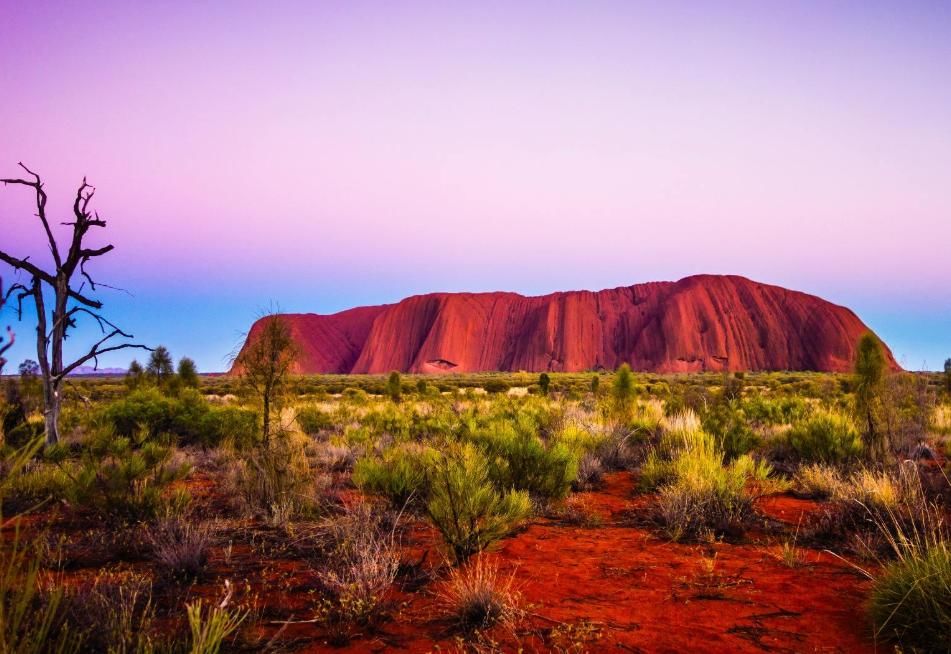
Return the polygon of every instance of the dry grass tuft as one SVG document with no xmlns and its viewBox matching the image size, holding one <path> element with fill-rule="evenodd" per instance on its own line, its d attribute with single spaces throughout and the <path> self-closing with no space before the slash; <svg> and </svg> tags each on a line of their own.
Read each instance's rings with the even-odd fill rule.
<svg viewBox="0 0 951 654">
<path fill-rule="evenodd" d="M 524 612 L 520 609 L 521 595 L 514 587 L 514 573 L 507 576 L 500 573 L 498 565 L 482 554 L 460 567 L 452 569 L 437 596 L 443 610 L 459 629 L 467 633 L 475 633 L 501 624 L 513 628 Z"/>
</svg>

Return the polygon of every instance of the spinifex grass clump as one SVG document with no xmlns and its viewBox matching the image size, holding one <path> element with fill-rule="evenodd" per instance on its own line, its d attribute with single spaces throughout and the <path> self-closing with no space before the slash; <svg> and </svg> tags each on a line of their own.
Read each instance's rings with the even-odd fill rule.
<svg viewBox="0 0 951 654">
<path fill-rule="evenodd" d="M 897 493 L 889 492 L 886 499 L 873 508 L 868 507 L 868 516 L 878 529 L 881 536 L 888 546 L 881 571 L 873 575 L 873 587 L 868 607 L 877 638 L 893 640 L 912 651 L 951 651 L 951 543 L 951 529 L 947 523 L 945 507 L 929 502 L 923 493 L 907 491 Z M 897 483 L 907 484 L 914 480 L 905 479 Z"/>
<path fill-rule="evenodd" d="M 151 526 L 146 533 L 146 539 L 151 551 L 151 556 L 157 567 L 159 574 L 166 578 L 185 581 L 198 577 L 204 570 L 207 564 L 213 536 L 213 527 L 205 523 L 193 522 L 183 517 L 173 517 L 162 520 Z"/>
<path fill-rule="evenodd" d="M 491 562 L 483 555 L 479 555 L 462 566 L 451 569 L 448 578 L 439 591 L 438 598 L 444 611 L 462 632 L 473 632 L 490 628 L 498 624 L 514 624 L 521 612 L 519 608 L 520 595 L 514 587 L 514 574 L 506 576 L 501 574 L 497 563 Z"/>
<path fill-rule="evenodd" d="M 227 482 L 235 499 L 239 501 L 244 512 L 262 517 L 273 525 L 279 526 L 296 517 L 315 514 L 320 508 L 318 477 L 312 468 L 306 452 L 307 439 L 299 434 L 283 432 L 272 435 L 270 439 L 237 456 L 233 461 Z"/>
<path fill-rule="evenodd" d="M 869 604 L 870 615 L 880 637 L 895 640 L 903 645 L 921 651 L 948 651 L 951 631 L 951 547 L 945 542 L 935 544 L 923 552 L 905 553 L 896 561 L 887 565 L 875 580 Z"/>
<path fill-rule="evenodd" d="M 45 592 L 41 592 L 39 581 L 41 569 L 40 558 L 36 554 L 40 544 L 22 541 L 17 516 L 5 519 L 0 512 L 0 525 L 7 527 L 14 525 L 12 538 L 8 529 L 0 529 L 0 641 L 0 652 L 15 654 L 38 654 L 49 651 L 64 653 L 79 651 L 82 643 L 79 635 L 59 626 L 62 621 L 61 608 L 64 596 L 64 587 L 47 583 Z M 42 441 L 37 440 L 17 450 L 3 452 L 0 456 L 0 508 L 10 481 L 16 477 L 38 451 Z"/>
<path fill-rule="evenodd" d="M 659 448 L 652 453 L 645 464 L 642 476 L 647 474 L 647 483 L 658 487 L 658 516 L 669 536 L 674 539 L 699 536 L 708 531 L 719 533 L 740 528 L 752 513 L 754 496 L 752 486 L 765 482 L 770 472 L 769 466 L 746 455 L 724 465 L 724 456 L 712 437 L 701 429 L 695 415 L 691 411 L 670 418 Z"/>
<path fill-rule="evenodd" d="M 463 561 L 507 534 L 529 515 L 531 508 L 528 492 L 512 490 L 501 492 L 491 483 L 487 460 L 472 444 L 454 447 L 432 466 L 429 480 L 430 498 L 426 508 L 428 516 L 442 535 L 452 557 L 455 561 Z"/>
</svg>

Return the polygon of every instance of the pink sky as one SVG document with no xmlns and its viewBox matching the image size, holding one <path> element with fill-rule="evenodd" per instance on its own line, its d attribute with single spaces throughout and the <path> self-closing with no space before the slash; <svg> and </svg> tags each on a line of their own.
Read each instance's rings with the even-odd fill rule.
<svg viewBox="0 0 951 654">
<path fill-rule="evenodd" d="M 529 293 L 617 286 L 702 272 L 730 272 L 811 292 L 850 306 L 886 339 L 908 367 L 938 367 L 951 350 L 951 10 L 943 3 L 557 3 L 179 3 L 67 3 L 66 8 L 43 2 L 10 4 L 0 24 L 0 175 L 14 174 L 20 158 L 45 175 L 55 205 L 64 211 L 83 173 L 99 187 L 98 204 L 117 250 L 100 268 L 103 278 L 136 294 L 104 297 L 136 335 L 197 358 L 204 369 L 217 369 L 257 309 L 273 299 L 289 310 L 325 312 L 432 290 L 511 290 Z M 42 245 L 24 193 L 0 188 L 3 248 L 42 260 Z"/>
</svg>

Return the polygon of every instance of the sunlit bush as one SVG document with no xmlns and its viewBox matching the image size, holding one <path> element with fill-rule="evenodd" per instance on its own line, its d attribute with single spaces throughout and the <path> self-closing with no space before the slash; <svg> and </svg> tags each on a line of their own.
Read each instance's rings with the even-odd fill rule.
<svg viewBox="0 0 951 654">
<path fill-rule="evenodd" d="M 788 443 L 802 460 L 832 463 L 845 461 L 860 456 L 863 450 L 863 443 L 857 428 L 850 417 L 842 413 L 826 410 L 817 410 L 803 421 L 795 424 L 788 434 Z"/>
<path fill-rule="evenodd" d="M 529 515 L 531 506 L 528 494 L 524 491 L 511 490 L 499 492 L 490 480 L 488 461 L 473 445 L 457 446 L 441 457 L 430 470 L 430 498 L 426 507 L 428 516 L 443 537 L 451 556 L 457 561 L 463 561 L 507 534 Z"/>
</svg>

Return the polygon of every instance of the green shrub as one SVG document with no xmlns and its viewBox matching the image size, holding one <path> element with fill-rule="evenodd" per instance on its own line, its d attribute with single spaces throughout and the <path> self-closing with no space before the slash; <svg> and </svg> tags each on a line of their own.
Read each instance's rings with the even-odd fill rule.
<svg viewBox="0 0 951 654">
<path fill-rule="evenodd" d="M 402 393 L 403 391 L 400 373 L 393 371 L 388 376 L 385 388 L 385 393 L 392 401 L 397 403 L 401 401 Z"/>
<path fill-rule="evenodd" d="M 733 404 L 718 404 L 706 414 L 703 420 L 703 429 L 713 436 L 718 446 L 723 452 L 728 460 L 734 459 L 753 450 L 759 444 L 759 439 L 750 427 L 743 412 Z"/>
<path fill-rule="evenodd" d="M 313 435 L 325 430 L 333 428 L 334 424 L 333 417 L 328 413 L 315 406 L 304 406 L 298 408 L 296 412 L 296 420 L 301 430 L 306 434 Z"/>
<path fill-rule="evenodd" d="M 668 534 L 674 540 L 702 535 L 705 530 L 720 533 L 741 527 L 752 513 L 754 496 L 747 488 L 749 481 L 764 482 L 771 470 L 765 463 L 758 463 L 745 455 L 724 466 L 722 453 L 714 448 L 694 448 L 679 453 L 672 461 L 671 481 L 660 488 L 658 501 L 659 513 Z"/>
<path fill-rule="evenodd" d="M 432 448 L 408 444 L 388 450 L 382 458 L 363 458 L 355 464 L 352 480 L 362 491 L 386 497 L 394 508 L 401 509 L 413 500 L 424 503 L 428 469 L 436 458 L 436 452 Z"/>
<path fill-rule="evenodd" d="M 430 519 L 441 534 L 454 560 L 461 562 L 507 534 L 530 513 L 530 501 L 527 492 L 511 490 L 501 494 L 490 481 L 488 464 L 484 456 L 471 444 L 452 449 L 431 467 L 429 483 L 430 497 L 426 509 Z"/>
<path fill-rule="evenodd" d="M 662 457 L 656 449 L 649 452 L 647 458 L 640 469 L 639 482 L 640 488 L 645 491 L 651 491 L 655 490 L 674 479 L 674 471 L 672 463 L 669 459 Z"/>
<path fill-rule="evenodd" d="M 124 437 L 142 437 L 151 440 L 167 437 L 182 445 L 196 444 L 208 447 L 218 446 L 224 439 L 231 439 L 238 447 L 249 446 L 256 438 L 258 418 L 256 412 L 236 407 L 212 407 L 196 389 L 184 388 L 177 397 L 167 397 L 153 387 L 134 391 L 124 398 L 109 404 L 103 411 L 103 417 L 107 424 L 111 425 L 117 435 Z"/>
<path fill-rule="evenodd" d="M 842 462 L 859 456 L 863 450 L 862 439 L 851 418 L 841 413 L 827 410 L 817 410 L 805 420 L 793 426 L 788 435 L 788 443 L 802 460 L 831 463 Z"/>
<path fill-rule="evenodd" d="M 477 432 L 472 439 L 487 455 L 491 478 L 499 489 L 513 489 L 527 491 L 533 495 L 548 498 L 561 498 L 566 495 L 577 475 L 578 457 L 568 446 L 560 443 L 550 443 L 546 446 L 536 434 L 536 422 L 530 417 L 521 413 L 515 422 L 497 420 Z"/>
<path fill-rule="evenodd" d="M 509 384 L 501 380 L 489 379 L 491 380 L 486 381 L 483 387 L 486 392 L 490 394 L 499 394 L 508 392 L 510 388 Z"/>
<path fill-rule="evenodd" d="M 765 484 L 771 470 L 767 464 L 755 461 L 747 455 L 740 456 L 728 464 L 724 464 L 724 453 L 714 438 L 702 430 L 695 413 L 688 410 L 667 418 L 664 424 L 665 430 L 659 447 L 652 452 L 642 469 L 641 486 L 659 488 L 658 501 L 658 515 L 669 536 L 674 539 L 700 536 L 706 531 L 719 533 L 741 527 L 751 515 L 756 484 Z"/>
</svg>

